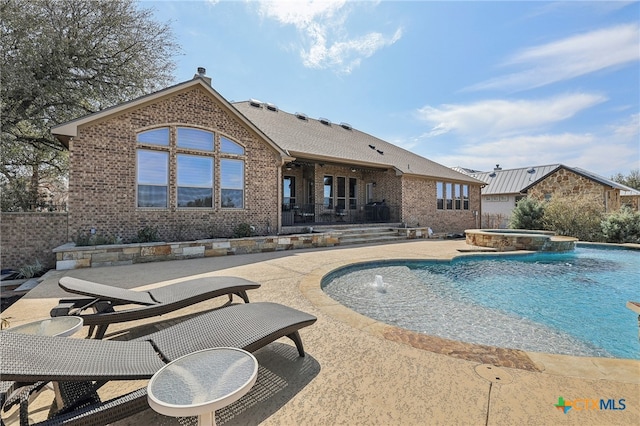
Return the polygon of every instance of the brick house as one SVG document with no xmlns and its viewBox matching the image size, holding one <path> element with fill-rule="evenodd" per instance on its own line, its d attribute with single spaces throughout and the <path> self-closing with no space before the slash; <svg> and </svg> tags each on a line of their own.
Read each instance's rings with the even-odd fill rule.
<svg viewBox="0 0 640 426">
<path fill-rule="evenodd" d="M 157 227 L 161 240 L 176 241 L 230 236 L 237 224 L 250 224 L 258 235 L 293 232 L 302 225 L 382 222 L 429 226 L 438 232 L 457 232 L 476 226 L 482 182 L 359 131 L 344 123 L 336 125 L 324 119 L 314 120 L 303 115 L 286 113 L 269 104 L 253 101 L 231 104 L 211 87 L 211 81 L 200 68 L 193 79 L 151 94 L 54 127 L 51 132 L 70 150 L 69 201 L 69 236 L 91 232 L 122 237 L 125 242 L 132 240 L 146 225 Z"/>
</svg>

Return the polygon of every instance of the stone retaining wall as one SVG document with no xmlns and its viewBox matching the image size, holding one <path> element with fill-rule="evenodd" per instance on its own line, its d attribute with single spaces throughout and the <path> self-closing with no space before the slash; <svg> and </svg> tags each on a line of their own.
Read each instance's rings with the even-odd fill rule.
<svg viewBox="0 0 640 426">
<path fill-rule="evenodd" d="M 56 257 L 56 269 L 60 270 L 119 265 L 150 262 L 243 254 L 320 247 L 327 247 L 339 244 L 339 237 L 330 233 L 323 234 L 304 234 L 292 236 L 277 236 L 234 239 L 217 239 L 167 243 L 163 242 L 150 243 L 77 247 L 72 243 L 61 246 L 54 249 Z"/>
<path fill-rule="evenodd" d="M 312 233 L 292 235 L 243 238 L 235 239 L 213 239 L 183 242 L 165 242 L 77 247 L 74 243 L 69 243 L 53 249 L 56 257 L 56 269 L 61 270 L 120 265 L 160 261 L 245 254 L 333 246 L 340 245 L 341 230 L 322 233 Z M 428 228 L 397 228 L 397 234 L 407 239 L 429 238 Z"/>
</svg>

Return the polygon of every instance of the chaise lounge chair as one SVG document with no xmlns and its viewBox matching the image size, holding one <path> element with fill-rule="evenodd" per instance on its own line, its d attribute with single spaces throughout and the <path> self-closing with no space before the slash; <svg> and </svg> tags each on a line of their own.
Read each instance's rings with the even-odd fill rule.
<svg viewBox="0 0 640 426">
<path fill-rule="evenodd" d="M 59 285 L 64 291 L 90 297 L 78 299 L 62 299 L 56 307 L 49 312 L 52 317 L 64 315 L 78 315 L 82 317 L 85 325 L 90 326 L 88 337 L 92 336 L 94 328 L 98 327 L 95 338 L 102 339 L 109 325 L 114 323 L 131 321 L 161 315 L 200 302 L 223 295 L 228 295 L 231 303 L 234 294 L 239 295 L 247 304 L 249 300 L 246 290 L 259 288 L 260 284 L 237 277 L 213 277 L 201 278 L 165 286 L 145 291 L 137 291 L 119 288 L 70 277 L 64 277 L 59 280 Z M 130 309 L 115 310 L 114 306 L 135 305 Z M 89 313 L 83 313 L 89 309 Z"/>
<path fill-rule="evenodd" d="M 146 387 L 102 403 L 95 391 L 107 381 L 148 379 L 164 365 L 184 355 L 200 350 L 216 347 L 236 347 L 252 352 L 284 336 L 293 340 L 300 356 L 304 356 L 304 350 L 298 330 L 316 322 L 315 316 L 275 303 L 260 302 L 256 303 L 234 305 L 201 314 L 156 332 L 128 341 L 65 338 L 15 333 L 8 329 L 0 332 L 2 343 L 0 347 L 0 375 L 3 381 L 13 381 L 23 386 L 37 383 L 56 382 L 63 403 L 61 409 L 51 415 L 44 424 L 107 424 L 130 416 L 147 408 Z M 14 403 L 21 402 L 21 419 L 27 419 L 28 404 L 22 404 L 27 399 L 22 395 Z M 6 395 L 0 395 L 3 401 Z"/>
</svg>

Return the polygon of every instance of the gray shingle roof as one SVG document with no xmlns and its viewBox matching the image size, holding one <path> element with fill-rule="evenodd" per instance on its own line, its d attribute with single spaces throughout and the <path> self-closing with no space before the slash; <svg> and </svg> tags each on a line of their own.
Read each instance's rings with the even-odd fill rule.
<svg viewBox="0 0 640 426">
<path fill-rule="evenodd" d="M 281 148 L 294 157 L 349 164 L 364 167 L 394 168 L 405 174 L 412 174 L 460 182 L 479 183 L 476 179 L 430 160 L 346 125 L 331 123 L 326 119 L 318 120 L 310 118 L 301 119 L 295 114 L 288 113 L 273 107 L 267 108 L 266 104 L 253 101 L 232 103 L 234 107 L 254 124 Z"/>
</svg>

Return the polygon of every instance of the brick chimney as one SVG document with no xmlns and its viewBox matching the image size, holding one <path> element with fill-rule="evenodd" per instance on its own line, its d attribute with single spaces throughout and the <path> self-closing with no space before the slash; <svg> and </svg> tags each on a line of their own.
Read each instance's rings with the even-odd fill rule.
<svg viewBox="0 0 640 426">
<path fill-rule="evenodd" d="M 197 74 L 194 75 L 194 79 L 199 78 L 203 79 L 210 87 L 212 85 L 212 81 L 211 77 L 207 77 L 206 74 L 206 69 L 203 67 L 198 67 L 197 70 Z"/>
</svg>

